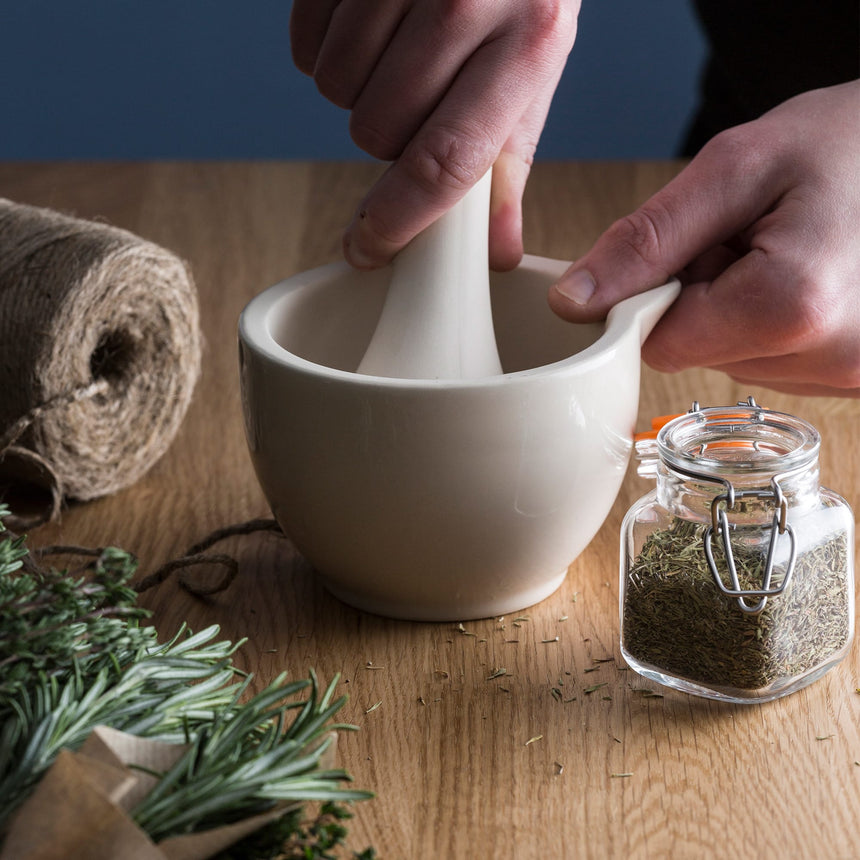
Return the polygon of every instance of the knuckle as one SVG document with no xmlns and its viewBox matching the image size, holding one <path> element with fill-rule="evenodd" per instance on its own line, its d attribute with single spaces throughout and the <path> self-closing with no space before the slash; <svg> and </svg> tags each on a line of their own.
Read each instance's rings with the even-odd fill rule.
<svg viewBox="0 0 860 860">
<path fill-rule="evenodd" d="M 773 167 L 773 151 L 763 144 L 762 137 L 750 128 L 751 123 L 727 129 L 718 133 L 705 144 L 699 157 L 719 167 L 724 175 L 726 166 L 730 166 L 732 175 L 743 182 L 748 178 L 759 179 Z"/>
<path fill-rule="evenodd" d="M 373 157 L 386 161 L 391 161 L 399 157 L 403 149 L 403 143 L 391 134 L 384 130 L 382 124 L 356 107 L 350 116 L 349 125 L 349 130 L 351 138 L 358 147 Z"/>
<path fill-rule="evenodd" d="M 318 62 L 313 71 L 314 81 L 319 92 L 329 101 L 338 107 L 345 109 L 352 109 L 355 99 L 354 87 L 340 74 L 329 68 L 325 62 Z"/>
<path fill-rule="evenodd" d="M 316 55 L 301 48 L 293 47 L 292 53 L 294 64 L 299 71 L 308 76 L 313 76 L 314 69 L 316 61 Z"/>
<path fill-rule="evenodd" d="M 572 46 L 576 31 L 579 4 L 564 0 L 532 0 L 528 18 L 529 24 L 529 30 L 540 42 L 565 49 L 569 51 Z"/>
<path fill-rule="evenodd" d="M 617 222 L 612 231 L 616 240 L 625 249 L 631 253 L 650 270 L 657 270 L 662 273 L 662 259 L 666 238 L 668 215 L 661 206 L 653 202 L 649 202 Z"/>
<path fill-rule="evenodd" d="M 477 134 L 465 135 L 452 130 L 437 128 L 413 141 L 403 154 L 402 165 L 406 172 L 420 187 L 430 190 L 439 186 L 464 192 L 478 181 L 494 158 L 490 142 Z"/>
<path fill-rule="evenodd" d="M 487 18 L 488 6 L 486 0 L 437 0 L 432 11 L 435 16 L 434 22 L 442 32 L 459 33 L 474 32 L 482 28 Z"/>
<path fill-rule="evenodd" d="M 780 325 L 780 336 L 786 349 L 796 351 L 803 350 L 811 345 L 827 341 L 834 326 L 831 305 L 818 280 L 812 275 L 808 273 L 798 278 L 792 288 L 781 294 L 777 300 L 784 305 L 779 315 Z"/>
<path fill-rule="evenodd" d="M 758 343 L 763 354 L 798 354 L 807 352 L 831 341 L 839 325 L 839 303 L 834 301 L 833 291 L 824 277 L 810 266 L 795 264 L 791 273 L 777 286 L 768 270 L 769 254 L 754 250 L 749 253 L 760 258 L 759 275 L 751 278 L 744 291 L 744 304 L 750 323 L 750 336 Z"/>
</svg>

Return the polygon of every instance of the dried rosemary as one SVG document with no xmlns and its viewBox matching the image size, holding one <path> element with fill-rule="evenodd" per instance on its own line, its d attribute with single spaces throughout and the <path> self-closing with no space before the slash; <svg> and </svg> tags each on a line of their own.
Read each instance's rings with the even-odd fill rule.
<svg viewBox="0 0 860 860">
<path fill-rule="evenodd" d="M 736 599 L 723 595 L 716 587 L 703 550 L 703 524 L 676 518 L 669 527 L 652 532 L 629 568 L 623 602 L 622 642 L 626 654 L 647 667 L 707 686 L 757 690 L 780 680 L 804 674 L 825 662 L 845 646 L 850 635 L 850 611 L 848 603 L 849 549 L 845 531 L 837 531 L 799 552 L 792 578 L 783 594 L 769 599 L 760 614 L 740 612 Z M 766 554 L 753 538 L 737 545 L 734 554 L 741 587 L 759 588 Z M 777 564 L 772 580 L 778 585 L 786 571 Z M 725 563 L 724 555 L 717 550 L 714 554 L 719 566 Z"/>
</svg>

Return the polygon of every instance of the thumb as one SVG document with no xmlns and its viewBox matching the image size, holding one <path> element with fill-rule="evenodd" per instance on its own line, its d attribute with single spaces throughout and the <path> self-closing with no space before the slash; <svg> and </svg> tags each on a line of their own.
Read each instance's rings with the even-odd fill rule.
<svg viewBox="0 0 860 860">
<path fill-rule="evenodd" d="M 591 321 L 603 318 L 612 306 L 623 299 L 663 283 L 709 249 L 719 245 L 749 226 L 775 202 L 780 193 L 774 171 L 753 145 L 746 146 L 742 128 L 714 139 L 678 176 L 631 214 L 614 223 L 598 240 L 586 255 L 574 263 L 550 290 L 548 298 L 552 311 L 568 321 Z"/>
</svg>

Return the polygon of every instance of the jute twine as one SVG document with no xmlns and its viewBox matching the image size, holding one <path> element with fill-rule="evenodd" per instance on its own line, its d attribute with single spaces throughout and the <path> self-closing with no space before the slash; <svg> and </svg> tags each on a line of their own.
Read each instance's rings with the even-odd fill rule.
<svg viewBox="0 0 860 860">
<path fill-rule="evenodd" d="M 104 224 L 66 216 L 56 211 L 24 205 L 0 198 L 0 497 L 13 509 L 9 525 L 28 528 L 57 515 L 63 497 L 86 500 L 113 493 L 136 482 L 166 452 L 184 417 L 199 375 L 201 343 L 196 290 L 186 265 L 174 254 L 129 232 Z"/>
</svg>

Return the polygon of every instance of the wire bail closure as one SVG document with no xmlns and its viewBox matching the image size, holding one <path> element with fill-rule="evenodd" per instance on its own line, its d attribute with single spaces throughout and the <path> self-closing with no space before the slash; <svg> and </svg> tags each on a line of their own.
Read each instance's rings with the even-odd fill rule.
<svg viewBox="0 0 860 860">
<path fill-rule="evenodd" d="M 758 614 L 765 608 L 768 598 L 782 594 L 789 585 L 795 565 L 797 550 L 797 542 L 794 530 L 787 522 L 787 502 L 776 475 L 771 480 L 771 490 L 758 489 L 737 491 L 728 479 L 685 470 L 678 470 L 698 480 L 722 484 L 726 490 L 714 498 L 710 506 L 711 523 L 703 533 L 704 550 L 709 569 L 716 585 L 724 595 L 736 598 L 742 612 L 752 615 Z M 729 523 L 727 512 L 733 508 L 737 499 L 743 498 L 774 499 L 775 509 L 771 523 L 771 533 L 762 578 L 761 588 L 741 588 L 730 538 L 730 530 L 739 527 Z M 781 535 L 787 535 L 789 540 L 789 558 L 781 583 L 777 586 L 772 585 L 777 541 Z M 730 586 L 727 586 L 717 566 L 713 553 L 713 542 L 714 534 L 720 539 L 725 556 Z M 747 401 L 739 401 L 737 406 L 747 406 L 753 409 L 760 409 L 754 398 L 750 396 Z M 694 401 L 689 413 L 700 412 L 698 401 Z M 755 416 L 761 421 L 761 411 Z M 758 598 L 753 604 L 747 601 Z"/>
<path fill-rule="evenodd" d="M 735 492 L 731 484 L 727 483 L 727 491 L 715 497 L 711 505 L 712 524 L 703 533 L 704 550 L 709 568 L 715 583 L 722 593 L 730 597 L 736 597 L 739 608 L 745 613 L 753 615 L 762 612 L 769 598 L 783 593 L 788 586 L 795 566 L 797 543 L 794 531 L 787 521 L 787 503 L 775 477 L 772 481 L 773 490 L 751 490 Z M 762 580 L 761 589 L 745 589 L 740 586 L 731 543 L 727 511 L 733 507 L 736 499 L 746 497 L 761 499 L 773 498 L 776 506 L 771 523 L 771 532 Z M 776 545 L 780 535 L 787 535 L 790 543 L 789 558 L 782 581 L 778 586 L 772 586 L 772 582 Z M 714 558 L 712 546 L 715 533 L 720 538 L 725 556 L 731 587 L 727 587 L 718 569 Z M 747 600 L 751 598 L 759 600 L 751 605 Z"/>
</svg>

